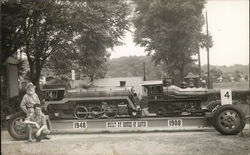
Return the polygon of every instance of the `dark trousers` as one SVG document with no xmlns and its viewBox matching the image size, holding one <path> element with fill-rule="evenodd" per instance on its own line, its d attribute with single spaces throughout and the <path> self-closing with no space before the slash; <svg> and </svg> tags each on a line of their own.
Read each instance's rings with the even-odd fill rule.
<svg viewBox="0 0 250 155">
<path fill-rule="evenodd" d="M 37 137 L 36 134 L 39 129 L 38 130 L 35 126 L 31 125 L 27 125 L 28 131 L 28 139 L 32 139 L 34 137 L 39 140 L 43 138 L 49 134 L 51 132 L 46 128 L 41 131 L 41 133 L 39 137 Z"/>
</svg>

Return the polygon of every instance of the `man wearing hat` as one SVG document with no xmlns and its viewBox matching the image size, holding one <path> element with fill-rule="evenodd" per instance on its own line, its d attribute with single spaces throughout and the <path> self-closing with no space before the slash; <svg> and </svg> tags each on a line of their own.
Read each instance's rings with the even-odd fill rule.
<svg viewBox="0 0 250 155">
<path fill-rule="evenodd" d="M 35 92 L 35 88 L 36 86 L 31 83 L 28 83 L 26 87 L 26 93 L 23 98 L 20 105 L 21 109 L 27 114 L 27 117 L 32 113 L 34 112 L 34 105 L 36 104 L 40 104 L 40 101 L 37 94 Z"/>
</svg>

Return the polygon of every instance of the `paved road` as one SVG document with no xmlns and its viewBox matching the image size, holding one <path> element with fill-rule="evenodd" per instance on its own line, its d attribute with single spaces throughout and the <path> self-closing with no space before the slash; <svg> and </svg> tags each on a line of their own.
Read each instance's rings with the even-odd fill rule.
<svg viewBox="0 0 250 155">
<path fill-rule="evenodd" d="M 250 154 L 250 137 L 249 130 L 244 130 L 243 136 L 235 135 L 237 136 L 223 136 L 216 131 L 202 132 L 167 132 L 147 133 L 143 133 L 97 134 L 52 135 L 52 139 L 48 141 L 45 140 L 37 143 L 37 142 L 28 143 L 25 141 L 15 141 L 10 137 L 6 131 L 2 131 L 2 155 L 17 155 L 15 154 L 24 155 L 34 154 L 45 155 L 68 155 L 66 154 L 75 155 L 81 154 L 92 155 L 152 155 L 181 154 L 190 155 L 196 154 L 227 155 L 245 155 Z"/>
</svg>

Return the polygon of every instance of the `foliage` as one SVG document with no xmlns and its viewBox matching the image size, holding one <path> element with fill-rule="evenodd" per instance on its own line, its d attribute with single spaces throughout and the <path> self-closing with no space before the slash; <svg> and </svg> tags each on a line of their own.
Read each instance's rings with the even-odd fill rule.
<svg viewBox="0 0 250 155">
<path fill-rule="evenodd" d="M 127 17 L 129 13 L 129 9 L 127 5 L 121 1 L 113 0 L 109 0 L 105 1 L 89 1 L 83 6 L 77 6 L 79 5 L 72 6 L 71 17 L 71 22 L 73 22 L 72 29 L 76 37 L 71 40 L 72 48 L 71 53 L 70 51 L 62 53 L 61 50 L 51 58 L 51 62 L 50 66 L 55 70 L 57 74 L 64 74 L 69 73 L 71 69 L 75 69 L 77 73 L 78 72 L 83 73 L 91 78 L 91 82 L 95 78 L 104 77 L 107 70 L 106 61 L 110 54 L 108 53 L 107 49 L 121 44 L 120 40 L 123 36 L 125 30 L 128 30 L 128 24 L 129 20 Z M 57 59 L 59 55 L 64 58 L 61 60 Z"/>
<path fill-rule="evenodd" d="M 25 0 L 18 3 L 8 1 L 3 3 L 1 7 L 5 10 L 7 8 L 14 8 L 18 10 L 24 10 L 14 15 L 10 14 L 6 11 L 2 11 L 7 17 L 11 17 L 16 16 L 17 19 L 21 18 L 23 22 L 17 22 L 18 27 L 12 27 L 14 30 L 14 34 L 17 34 L 18 36 L 22 36 L 21 42 L 23 42 L 22 46 L 18 50 L 26 53 L 27 59 L 29 63 L 30 71 L 30 78 L 33 83 L 39 88 L 39 80 L 41 73 L 41 71 L 48 57 L 50 57 L 53 52 L 63 44 L 67 35 L 66 29 L 62 25 L 65 19 L 64 16 L 59 16 L 63 13 L 62 7 L 53 0 L 43 1 Z M 12 33 L 7 34 L 6 38 L 11 37 Z M 7 23 L 6 27 L 7 26 L 12 26 Z"/>
<path fill-rule="evenodd" d="M 86 72 L 86 74 L 93 77 L 102 73 L 101 71 L 105 70 L 104 64 L 108 55 L 106 49 L 114 46 L 120 44 L 119 39 L 124 35 L 124 30 L 128 29 L 127 8 L 123 2 L 117 0 L 97 1 L 82 1 L 78 0 L 68 1 L 48 0 L 44 1 L 28 0 L 23 0 L 18 2 L 7 1 L 2 3 L 1 7 L 4 26 L 3 33 L 3 43 L 7 46 L 3 48 L 10 53 L 4 55 L 10 55 L 14 53 L 18 50 L 25 52 L 29 63 L 30 71 L 30 79 L 37 87 L 39 90 L 39 81 L 42 70 L 46 64 L 47 60 L 54 61 L 51 66 L 55 69 L 58 67 L 68 69 L 74 67 L 80 68 L 80 72 Z"/>
<path fill-rule="evenodd" d="M 174 77 L 178 75 L 180 79 L 184 79 L 185 71 L 189 64 L 192 64 L 194 61 L 191 56 L 197 54 L 199 47 L 203 47 L 206 45 L 212 46 L 211 35 L 208 42 L 207 37 L 201 33 L 204 22 L 204 18 L 202 12 L 206 0 L 185 0 L 187 1 L 179 0 L 160 0 L 148 1 L 150 0 L 137 1 L 133 1 L 137 4 L 136 13 L 134 21 L 135 29 L 135 42 L 140 45 L 146 47 L 146 51 L 148 52 L 148 55 L 152 55 L 153 60 L 157 65 L 161 62 L 165 63 L 167 67 L 166 73 Z"/>
<path fill-rule="evenodd" d="M 221 89 L 225 89 L 240 90 L 248 90 L 249 92 L 249 81 L 245 81 L 231 82 L 224 82 L 224 81 L 221 83 L 213 83 L 213 89 L 219 89 L 217 90 Z"/>
<path fill-rule="evenodd" d="M 161 80 L 165 77 L 166 77 L 165 73 L 166 69 L 166 64 L 162 63 L 155 65 L 155 64 L 152 60 L 152 56 L 131 56 L 127 57 L 123 57 L 114 59 L 110 59 L 108 62 L 108 70 L 106 76 L 107 77 L 142 77 L 144 76 L 143 69 L 143 63 L 145 63 L 145 70 L 146 80 Z M 184 76 L 185 76 L 190 72 L 195 73 L 193 74 L 198 74 L 199 72 L 198 66 L 194 64 L 191 65 L 190 64 L 188 68 L 185 72 Z M 172 84 L 178 85 L 180 84 L 178 80 L 173 77 L 168 77 L 172 79 Z"/>
<path fill-rule="evenodd" d="M 151 57 L 139 56 L 140 57 L 135 56 L 132 56 L 128 57 L 123 57 L 109 60 L 108 63 L 108 71 L 106 75 L 108 77 L 143 77 L 143 61 L 145 64 L 145 66 L 146 80 L 159 80 L 163 79 L 164 75 L 165 74 L 161 71 L 165 69 L 165 65 L 163 64 L 154 65 L 154 63 L 155 62 L 151 61 Z"/>
<path fill-rule="evenodd" d="M 233 75 L 235 81 L 240 81 L 240 80 L 242 77 L 242 73 L 238 70 L 236 70 Z"/>
<path fill-rule="evenodd" d="M 248 75 L 249 73 L 249 65 L 245 65 L 236 64 L 229 66 L 222 65 L 224 66 L 210 65 L 210 68 L 215 68 L 221 70 L 223 74 L 226 73 L 232 73 L 236 71 L 237 70 L 243 73 L 243 75 Z M 202 70 L 207 71 L 207 65 L 204 65 L 200 68 L 202 68 Z"/>
<path fill-rule="evenodd" d="M 216 68 L 212 68 L 210 71 L 210 74 L 213 76 L 217 77 L 217 78 L 221 76 L 222 76 L 222 71 L 221 70 Z"/>
<path fill-rule="evenodd" d="M 22 31 L 21 26 L 21 25 L 25 23 L 25 13 L 24 15 L 25 10 L 19 7 L 19 5 L 9 3 L 1 1 L 0 3 L 1 5 L 1 33 L 0 38 L 1 36 L 1 64 L 2 64 L 6 61 L 8 57 L 14 55 L 12 54 L 16 53 L 19 48 L 21 48 L 24 43 L 23 40 L 24 37 L 21 32 Z"/>
<path fill-rule="evenodd" d="M 145 62 L 146 76 L 147 80 L 160 80 L 164 78 L 164 73 L 166 66 L 164 63 L 159 64 L 155 66 L 153 61 L 151 60 L 151 56 L 132 56 L 128 57 L 124 57 L 113 59 L 108 60 L 108 67 L 107 65 L 108 70 L 106 76 L 107 77 L 134 77 L 138 76 L 143 77 L 143 62 Z M 235 69 L 237 68 L 239 72 L 246 76 L 246 80 L 248 77 L 248 65 L 235 65 L 228 67 L 211 65 L 211 67 L 210 74 L 217 77 L 224 75 L 224 76 L 229 73 L 236 73 Z M 186 70 L 185 69 L 184 76 L 185 76 L 190 72 L 194 73 L 195 74 L 199 74 L 199 70 L 198 65 L 192 64 L 188 66 Z M 202 75 L 206 74 L 206 69 L 207 69 L 206 65 L 202 65 L 204 66 L 201 66 L 202 70 Z M 179 85 L 178 84 L 180 83 L 173 77 L 172 76 L 173 84 Z M 244 86 L 247 87 L 248 85 Z"/>
</svg>

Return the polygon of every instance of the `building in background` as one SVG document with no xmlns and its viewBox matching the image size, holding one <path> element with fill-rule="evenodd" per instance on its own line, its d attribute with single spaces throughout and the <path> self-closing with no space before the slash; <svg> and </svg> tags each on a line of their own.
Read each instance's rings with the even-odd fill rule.
<svg viewBox="0 0 250 155">
<path fill-rule="evenodd" d="M 143 81 L 143 77 L 119 77 L 117 78 L 107 78 L 94 80 L 93 85 L 98 86 L 108 87 L 117 86 L 121 86 L 122 83 L 123 85 L 124 86 L 132 87 L 133 86 L 136 93 L 139 93 L 140 89 L 139 83 L 140 85 Z"/>
<path fill-rule="evenodd" d="M 17 56 L 15 53 L 14 55 L 10 57 L 2 64 L 1 65 L 1 101 L 18 95 L 19 93 L 18 76 L 18 68 L 17 64 L 18 64 Z"/>
<path fill-rule="evenodd" d="M 93 81 L 93 85 L 99 87 L 118 87 L 122 85 L 127 87 L 131 87 L 133 86 L 136 93 L 140 92 L 140 88 L 139 83 L 140 85 L 143 81 L 143 77 L 119 77 L 115 78 L 112 78 L 96 79 Z M 71 80 L 70 83 L 71 86 L 75 85 L 75 88 L 81 88 L 89 84 L 89 79 L 84 79 L 86 80 Z"/>
</svg>

